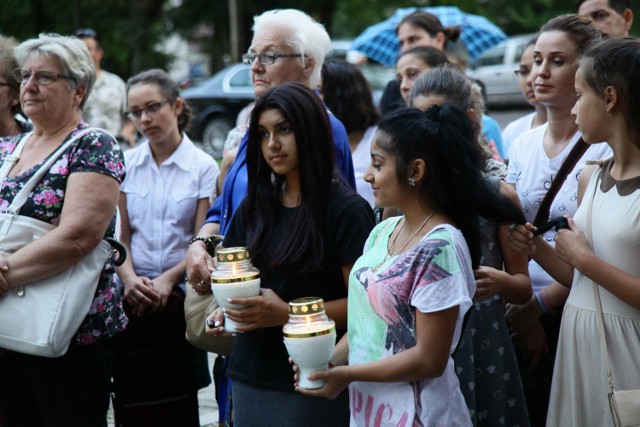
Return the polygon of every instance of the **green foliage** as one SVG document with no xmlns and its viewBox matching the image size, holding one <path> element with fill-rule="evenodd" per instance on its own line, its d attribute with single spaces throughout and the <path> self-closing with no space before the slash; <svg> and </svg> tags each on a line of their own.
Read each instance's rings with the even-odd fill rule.
<svg viewBox="0 0 640 427">
<path fill-rule="evenodd" d="M 118 74 L 125 79 L 131 75 L 146 68 L 157 67 L 164 68 L 173 57 L 158 52 L 155 47 L 167 32 L 163 12 L 165 0 L 71 0 L 0 0 L 0 33 L 13 36 L 20 40 L 36 37 L 41 32 L 52 32 L 66 35 L 74 33 L 76 29 L 89 27 L 95 29 L 101 37 L 105 54 L 103 68 Z"/>
<path fill-rule="evenodd" d="M 233 1 L 238 8 L 240 33 L 238 48 L 243 53 L 250 45 L 253 16 L 269 9 L 295 7 L 306 12 L 325 25 L 333 38 L 354 38 L 369 26 L 389 17 L 399 7 L 424 7 L 442 5 L 458 6 L 464 11 L 488 17 L 510 35 L 534 32 L 550 18 L 559 14 L 575 12 L 575 0 L 528 0 L 524 2 L 509 0 L 397 0 L 392 2 L 386 0 L 287 0 L 182 0 L 178 7 L 176 1 L 164 0 L 0 0 L 0 33 L 13 36 L 21 40 L 33 37 L 42 32 L 56 32 L 62 34 L 72 34 L 77 28 L 92 27 L 101 35 L 105 53 L 104 68 L 117 73 L 125 78 L 144 69 L 155 67 L 166 68 L 173 59 L 172 55 L 160 53 L 156 46 L 173 31 L 197 46 L 211 59 L 211 70 L 216 71 L 227 62 L 240 59 L 231 57 L 229 2 Z M 631 0 L 635 10 L 639 0 Z"/>
<path fill-rule="evenodd" d="M 182 5 L 168 10 L 168 16 L 176 31 L 192 43 L 200 47 L 201 51 L 208 55 L 211 59 L 211 70 L 217 70 L 225 64 L 225 54 L 229 54 L 230 50 L 229 27 L 229 13 L 227 0 L 183 0 Z"/>
</svg>

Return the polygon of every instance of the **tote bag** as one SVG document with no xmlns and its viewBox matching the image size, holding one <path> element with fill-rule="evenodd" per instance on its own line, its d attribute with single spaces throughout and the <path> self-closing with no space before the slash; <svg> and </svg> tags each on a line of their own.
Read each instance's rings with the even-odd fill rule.
<svg viewBox="0 0 640 427">
<path fill-rule="evenodd" d="M 187 284 L 186 294 L 184 304 L 186 327 L 186 339 L 193 345 L 206 351 L 226 356 L 230 355 L 234 340 L 233 336 L 225 336 L 221 335 L 215 336 L 206 333 L 205 320 L 218 306 L 213 294 L 200 295 Z"/>
<path fill-rule="evenodd" d="M 11 287 L 4 297 L 0 298 L 0 348 L 33 355 L 49 357 L 58 357 L 65 354 L 72 339 L 88 312 L 95 293 L 100 275 L 108 259 L 111 245 L 102 239 L 97 247 L 85 257 L 69 268 L 53 276 L 30 283 L 25 286 Z M 8 256 L 54 229 L 54 225 L 32 218 L 20 215 L 19 211 L 26 202 L 31 191 L 62 153 L 78 139 L 96 128 L 90 128 L 84 130 L 61 146 L 43 165 L 16 196 L 5 213 L 0 213 L 0 251 L 4 256 Z M 28 137 L 30 132 L 19 143 L 12 154 L 7 156 L 0 170 L 0 186 L 4 181 L 9 171 L 17 160 Z"/>
</svg>

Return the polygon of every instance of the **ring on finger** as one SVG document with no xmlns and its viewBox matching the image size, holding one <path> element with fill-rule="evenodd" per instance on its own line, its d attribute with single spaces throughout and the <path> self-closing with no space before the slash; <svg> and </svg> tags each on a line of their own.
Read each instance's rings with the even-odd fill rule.
<svg viewBox="0 0 640 427">
<path fill-rule="evenodd" d="M 205 289 L 205 286 L 204 281 L 201 281 L 196 284 L 198 288 L 203 289 Z"/>
</svg>

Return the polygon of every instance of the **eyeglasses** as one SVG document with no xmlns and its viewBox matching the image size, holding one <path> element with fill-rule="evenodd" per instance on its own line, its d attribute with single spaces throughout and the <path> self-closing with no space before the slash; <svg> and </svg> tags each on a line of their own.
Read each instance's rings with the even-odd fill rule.
<svg viewBox="0 0 640 427">
<path fill-rule="evenodd" d="M 171 102 L 167 100 L 163 100 L 165 101 L 156 102 L 148 105 L 140 109 L 131 110 L 126 112 L 126 116 L 133 121 L 138 120 L 142 117 L 143 111 L 147 116 L 151 116 L 157 114 L 163 105 Z"/>
<path fill-rule="evenodd" d="M 302 57 L 302 54 L 288 54 L 266 53 L 259 54 L 251 53 L 247 53 L 242 56 L 242 62 L 247 65 L 252 65 L 257 57 L 259 63 L 263 65 L 272 65 L 280 58 L 287 58 Z"/>
<path fill-rule="evenodd" d="M 521 68 L 514 71 L 515 74 L 520 77 L 526 77 L 530 74 L 531 70 L 525 67 L 521 67 Z"/>
<path fill-rule="evenodd" d="M 37 71 L 34 73 L 24 70 L 20 69 L 16 69 L 13 74 L 16 80 L 22 85 L 26 84 L 30 79 L 30 78 L 35 75 L 36 83 L 41 86 L 46 86 L 56 82 L 59 79 L 64 79 L 76 82 L 76 80 L 74 77 L 49 71 Z"/>
</svg>

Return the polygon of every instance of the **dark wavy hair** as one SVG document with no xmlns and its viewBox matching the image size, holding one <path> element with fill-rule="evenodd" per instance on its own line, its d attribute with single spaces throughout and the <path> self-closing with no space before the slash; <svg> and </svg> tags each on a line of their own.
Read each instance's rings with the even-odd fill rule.
<svg viewBox="0 0 640 427">
<path fill-rule="evenodd" d="M 606 39 L 589 47 L 579 62 L 579 67 L 586 82 L 599 97 L 603 96 L 606 87 L 612 86 L 618 94 L 620 112 L 624 114 L 626 123 L 633 143 L 640 147 L 640 95 L 640 81 L 636 73 L 640 68 L 640 41 L 633 38 L 626 38 L 622 39 Z"/>
<path fill-rule="evenodd" d="M 322 233 L 331 184 L 334 179 L 340 179 L 335 172 L 332 130 L 327 111 L 319 97 L 309 88 L 297 83 L 287 83 L 270 90 L 258 98 L 251 114 L 246 160 L 249 185 L 244 219 L 248 235 L 252 236 L 248 243 L 255 265 L 259 268 L 289 267 L 298 272 L 320 267 L 324 251 Z M 259 122 L 262 112 L 273 109 L 279 110 L 289 123 L 295 136 L 300 184 L 300 204 L 293 214 L 286 238 L 282 238 L 275 253 L 266 253 L 267 242 L 272 236 L 278 210 L 281 205 L 285 177 L 274 173 L 263 157 L 259 132 Z"/>
<path fill-rule="evenodd" d="M 401 21 L 396 28 L 396 34 L 401 26 L 406 23 L 422 29 L 432 37 L 436 37 L 438 33 L 442 32 L 445 37 L 444 47 L 446 47 L 448 41 L 455 42 L 459 39 L 462 30 L 458 27 L 444 27 L 437 16 L 427 11 L 418 10 L 403 17 Z"/>
<path fill-rule="evenodd" d="M 133 85 L 140 84 L 153 84 L 157 86 L 161 94 L 173 105 L 180 96 L 180 89 L 178 85 L 164 70 L 158 69 L 150 69 L 139 73 L 128 79 L 126 86 L 127 94 Z M 186 100 L 183 100 L 183 107 L 181 112 L 178 117 L 178 128 L 181 133 L 187 130 L 191 121 L 192 114 L 191 109 Z"/>
<path fill-rule="evenodd" d="M 324 101 L 331 112 L 344 124 L 347 134 L 357 131 L 365 130 L 379 121 L 380 115 L 373 102 L 370 85 L 360 70 L 357 66 L 341 60 L 327 60 L 322 67 L 322 93 Z"/>
<path fill-rule="evenodd" d="M 416 159 L 422 159 L 426 165 L 426 178 L 418 190 L 418 197 L 450 217 L 463 234 L 468 244 L 474 269 L 479 265 L 481 251 L 479 217 L 494 224 L 518 223 L 523 224 L 525 220 L 522 210 L 509 200 L 493 190 L 483 176 L 484 160 L 476 145 L 473 127 L 464 110 L 454 104 L 446 103 L 441 106 L 434 106 L 423 112 L 417 109 L 409 108 L 398 110 L 384 117 L 379 124 L 379 135 L 376 143 L 384 150 L 394 156 L 398 181 L 407 185 L 410 171 L 410 164 Z"/>
</svg>

